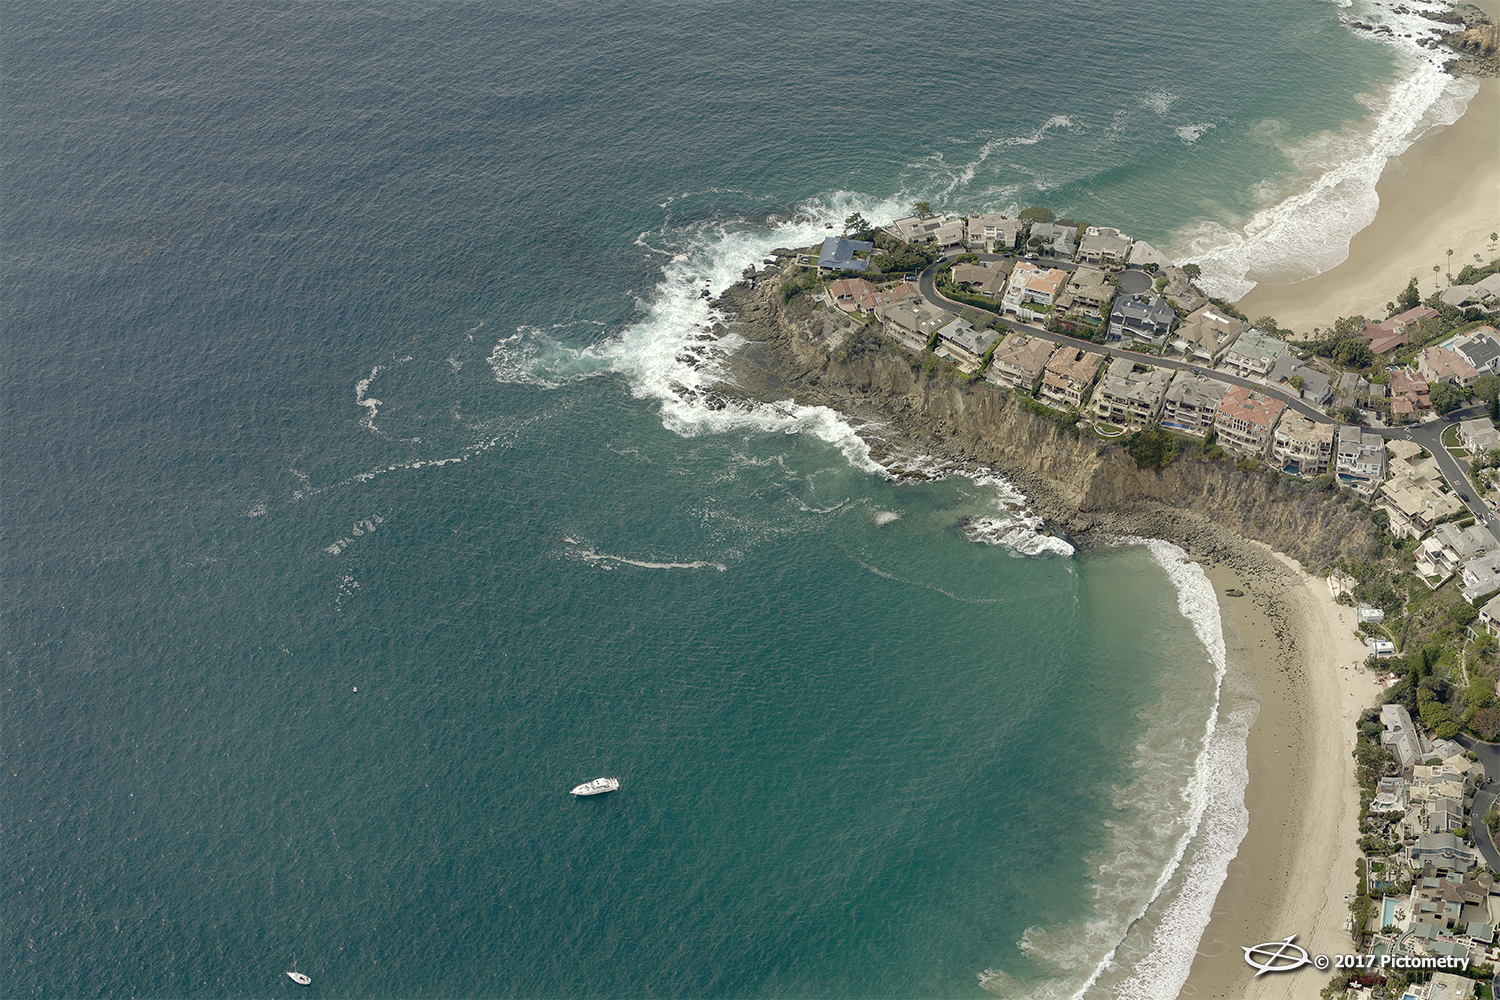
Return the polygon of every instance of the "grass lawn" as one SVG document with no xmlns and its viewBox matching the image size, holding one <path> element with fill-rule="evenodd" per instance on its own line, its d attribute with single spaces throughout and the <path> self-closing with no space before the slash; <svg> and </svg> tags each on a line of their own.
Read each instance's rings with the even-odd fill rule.
<svg viewBox="0 0 1500 1000">
<path fill-rule="evenodd" d="M 1441 436 L 1442 445 L 1450 450 L 1462 447 L 1459 435 L 1459 427 L 1455 424 L 1446 428 Z"/>
</svg>

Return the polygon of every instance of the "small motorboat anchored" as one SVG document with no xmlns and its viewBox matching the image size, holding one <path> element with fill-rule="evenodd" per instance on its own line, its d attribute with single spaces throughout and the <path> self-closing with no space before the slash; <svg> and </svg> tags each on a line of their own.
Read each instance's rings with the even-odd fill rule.
<svg viewBox="0 0 1500 1000">
<path fill-rule="evenodd" d="M 615 791 L 621 786 L 618 779 L 605 777 L 601 777 L 577 786 L 570 791 L 573 796 L 591 796 Z"/>
<path fill-rule="evenodd" d="M 312 983 L 310 977 L 302 973 L 294 971 L 288 971 L 286 974 L 297 984 L 306 986 Z"/>
</svg>

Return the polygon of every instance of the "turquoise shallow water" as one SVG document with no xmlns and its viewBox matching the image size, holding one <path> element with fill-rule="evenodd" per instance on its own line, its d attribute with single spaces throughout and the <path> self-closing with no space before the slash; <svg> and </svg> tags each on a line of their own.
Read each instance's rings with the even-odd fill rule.
<svg viewBox="0 0 1500 1000">
<path fill-rule="evenodd" d="M 1335 7 L 1287 0 L 1184 16 L 1181 6 L 1074 2 L 1047 9 L 960 3 L 943 14 L 785 5 L 276 5 L 220 10 L 6 4 L 3 198 L 3 696 L 8 994 L 19 996 L 265 996 L 296 966 L 329 996 L 882 996 L 1067 995 L 1084 984 L 1166 871 L 1196 810 L 1194 769 L 1214 695 L 1214 665 L 1162 567 L 1144 548 L 1024 560 L 996 540 L 1051 549 L 1017 517 L 1020 499 L 989 478 L 895 484 L 879 476 L 849 425 L 826 411 L 708 411 L 680 387 L 706 375 L 676 359 L 715 289 L 778 242 L 812 238 L 853 209 L 890 216 L 916 200 L 988 209 L 1039 200 L 1167 243 L 1206 220 L 1226 225 L 1268 204 L 1257 184 L 1302 176 L 1286 145 L 1365 121 L 1356 91 L 1382 92 L 1398 56 L 1341 28 Z M 620 794 L 580 803 L 565 789 L 604 772 L 622 778 Z"/>
</svg>

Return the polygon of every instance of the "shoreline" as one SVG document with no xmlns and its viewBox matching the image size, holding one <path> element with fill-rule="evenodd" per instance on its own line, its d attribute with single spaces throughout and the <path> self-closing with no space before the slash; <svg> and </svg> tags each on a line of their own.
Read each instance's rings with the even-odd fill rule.
<svg viewBox="0 0 1500 1000">
<path fill-rule="evenodd" d="M 1249 785 L 1244 796 L 1250 823 L 1218 894 L 1181 998 L 1271 998 L 1308 996 L 1325 985 L 1327 976 L 1311 968 L 1283 976 L 1254 978 L 1240 948 L 1292 934 L 1312 953 L 1340 953 L 1348 950 L 1346 895 L 1354 890 L 1359 796 L 1349 744 L 1360 712 L 1375 703 L 1379 690 L 1372 675 L 1360 667 L 1365 651 L 1354 630 L 1352 611 L 1334 603 L 1325 582 L 1311 577 L 1294 561 L 1275 553 L 1285 573 L 1254 574 L 1222 563 L 1205 567 L 1219 597 L 1229 659 L 1236 669 L 1248 670 L 1259 682 L 1260 706 L 1248 738 Z M 1245 596 L 1228 596 L 1232 588 Z"/>
<path fill-rule="evenodd" d="M 1384 319 L 1384 307 L 1416 276 L 1423 298 L 1447 286 L 1449 264 L 1455 277 L 1465 264 L 1475 264 L 1476 252 L 1486 264 L 1500 249 L 1487 236 L 1500 228 L 1500 79 L 1477 78 L 1478 90 L 1457 122 L 1422 135 L 1408 150 L 1389 160 L 1375 188 L 1380 202 L 1374 221 L 1351 239 L 1348 257 L 1335 267 L 1310 278 L 1285 284 L 1258 284 L 1235 303 L 1252 320 L 1268 315 L 1300 334 L 1309 335 L 1314 326 L 1328 327 L 1340 316 L 1363 315 L 1372 320 Z M 1451 262 L 1445 251 L 1454 250 Z"/>
</svg>

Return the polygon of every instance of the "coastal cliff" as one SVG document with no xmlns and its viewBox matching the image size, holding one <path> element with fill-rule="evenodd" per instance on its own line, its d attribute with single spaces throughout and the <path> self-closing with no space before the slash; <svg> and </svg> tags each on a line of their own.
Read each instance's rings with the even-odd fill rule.
<svg viewBox="0 0 1500 1000">
<path fill-rule="evenodd" d="M 917 358 L 855 317 L 812 303 L 805 294 L 784 303 L 777 280 L 765 280 L 754 290 L 741 285 L 726 292 L 719 303 L 732 319 L 731 329 L 749 342 L 732 359 L 732 382 L 721 391 L 768 402 L 792 398 L 798 403 L 829 406 L 867 424 L 861 430 L 877 460 L 898 472 L 917 454 L 972 467 L 985 466 L 1005 476 L 1026 494 L 1033 511 L 1086 545 L 1094 537 L 1137 535 L 1162 538 L 1181 544 L 1195 555 L 1246 564 L 1242 537 L 1260 541 L 1314 568 L 1366 557 L 1378 546 L 1378 534 L 1367 508 L 1350 497 L 1268 471 L 1246 471 L 1227 461 L 1185 455 L 1161 471 L 1141 469 L 1123 447 L 1033 413 L 1009 392 L 982 381 L 972 384 L 926 373 Z M 1257 569 L 1265 569 L 1265 560 L 1253 557 Z"/>
</svg>

